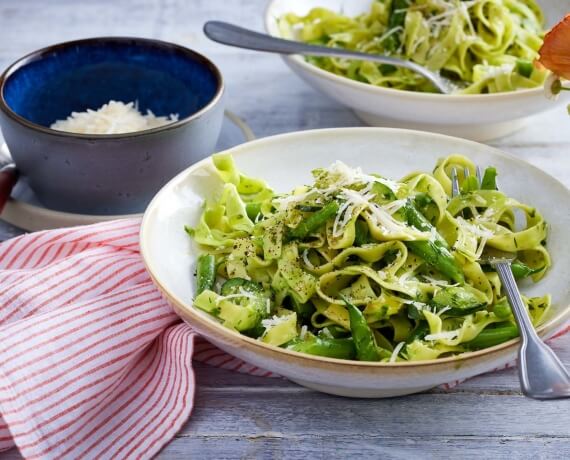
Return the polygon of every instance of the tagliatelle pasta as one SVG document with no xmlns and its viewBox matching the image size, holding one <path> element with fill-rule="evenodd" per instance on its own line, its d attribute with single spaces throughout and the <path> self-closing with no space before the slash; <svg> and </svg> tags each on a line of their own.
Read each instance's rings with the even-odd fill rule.
<svg viewBox="0 0 570 460">
<path fill-rule="evenodd" d="M 453 155 L 440 160 L 432 173 L 413 173 L 395 181 L 338 163 L 313 171 L 314 183 L 295 188 L 290 194 L 275 194 L 263 181 L 245 176 L 236 169 L 231 155 L 217 154 L 212 161 L 220 180 L 220 191 L 208 198 L 197 226 L 186 230 L 203 250 L 197 265 L 198 287 L 194 305 L 216 317 L 225 326 L 269 344 L 301 352 L 335 358 L 377 361 L 425 360 L 493 346 L 519 335 L 496 271 L 480 262 L 483 252 L 493 248 L 517 254 L 512 270 L 517 278 L 542 279 L 551 264 L 546 246 L 547 225 L 539 211 L 496 190 L 496 169 L 488 167 L 480 185 L 475 178 L 475 165 L 463 155 Z M 550 296 L 523 298 L 535 326 L 543 320 L 550 305 Z M 469 170 L 471 175 L 461 177 L 461 194 L 451 198 L 450 169 Z"/>
<path fill-rule="evenodd" d="M 416 62 L 457 82 L 457 92 L 464 94 L 495 93 L 542 86 L 548 72 L 532 66 L 544 36 L 544 15 L 535 0 L 374 0 L 369 12 L 353 18 L 322 8 L 315 8 L 305 16 L 288 14 L 279 19 L 281 34 L 287 38 L 293 38 L 309 43 L 342 48 L 374 54 L 394 55 Z M 370 62 L 321 57 L 308 57 L 309 62 L 330 72 L 373 85 L 405 90 L 429 92 L 435 91 L 430 83 L 421 76 L 409 70 Z"/>
</svg>

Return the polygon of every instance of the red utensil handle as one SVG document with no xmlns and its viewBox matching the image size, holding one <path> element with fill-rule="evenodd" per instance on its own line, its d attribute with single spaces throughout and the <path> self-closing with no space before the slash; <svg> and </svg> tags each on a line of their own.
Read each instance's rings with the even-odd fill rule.
<svg viewBox="0 0 570 460">
<path fill-rule="evenodd" d="M 14 165 L 7 165 L 0 169 L 0 214 L 4 207 L 10 196 L 12 190 L 18 179 L 18 171 Z"/>
</svg>

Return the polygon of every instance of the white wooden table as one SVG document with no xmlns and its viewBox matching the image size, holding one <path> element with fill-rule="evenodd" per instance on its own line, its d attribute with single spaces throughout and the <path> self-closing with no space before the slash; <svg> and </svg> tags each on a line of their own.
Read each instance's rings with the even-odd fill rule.
<svg viewBox="0 0 570 460">
<path fill-rule="evenodd" d="M 223 459 L 228 458 L 322 459 L 357 457 L 368 458 L 570 458 L 570 401 L 536 402 L 521 396 L 515 370 L 510 370 L 475 378 L 448 392 L 436 390 L 423 394 L 387 400 L 354 400 L 319 394 L 283 380 L 251 377 L 197 365 L 197 403 L 191 418 L 174 440 L 163 449 L 159 458 Z M 247 52 L 212 44 L 202 35 L 201 26 L 208 19 L 226 20 L 261 29 L 261 17 L 266 2 L 262 0 L 92 0 L 0 0 L 0 68 L 24 54 L 52 43 L 83 37 L 109 35 L 128 35 L 161 38 L 188 46 L 211 56 L 222 69 L 228 89 L 227 106 L 247 120 L 258 137 L 295 130 L 360 125 L 359 120 L 348 110 L 316 93 L 291 73 L 277 56 Z M 491 143 L 538 166 L 570 186 L 570 117 L 561 110 L 537 118 L 533 124 L 519 133 Z M 570 334 L 552 345 L 566 365 L 570 367 Z M 0 222 L 0 239 L 19 233 Z M 3 454 L 2 458 L 18 458 L 15 450 Z M 561 212 L 568 212 L 568 203 L 561 203 Z"/>
</svg>

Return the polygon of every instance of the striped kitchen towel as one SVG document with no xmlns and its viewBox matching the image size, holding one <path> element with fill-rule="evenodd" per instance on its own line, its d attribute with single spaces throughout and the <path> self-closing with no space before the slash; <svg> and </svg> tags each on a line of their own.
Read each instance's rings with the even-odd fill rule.
<svg viewBox="0 0 570 460">
<path fill-rule="evenodd" d="M 195 386 L 191 359 L 197 359 L 257 375 L 271 375 L 225 354 L 204 341 L 198 340 L 191 328 L 181 322 L 151 283 L 143 265 L 138 248 L 139 219 L 134 219 L 68 229 L 35 233 L 7 241 L 0 245 L 0 431 L 0 449 L 7 449 L 15 444 L 25 458 L 148 458 L 157 452 L 180 428 L 192 410 Z"/>
<path fill-rule="evenodd" d="M 236 371 L 262 376 L 276 376 L 230 356 L 198 337 L 190 327 L 180 321 L 152 284 L 144 268 L 138 246 L 139 218 L 81 227 L 34 233 L 4 242 L 0 246 L 0 450 L 17 446 L 24 457 L 49 459 L 104 458 L 151 458 L 170 440 L 190 415 L 193 406 L 195 385 L 191 361 L 196 360 Z"/>
</svg>

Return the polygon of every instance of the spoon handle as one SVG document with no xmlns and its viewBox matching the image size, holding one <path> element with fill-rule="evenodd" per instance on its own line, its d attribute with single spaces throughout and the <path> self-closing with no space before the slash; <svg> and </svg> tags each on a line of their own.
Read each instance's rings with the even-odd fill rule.
<svg viewBox="0 0 570 460">
<path fill-rule="evenodd" d="M 16 168 L 12 163 L 0 168 L 0 214 L 4 207 L 10 196 L 12 189 L 16 183 L 18 179 L 18 172 Z"/>
<path fill-rule="evenodd" d="M 384 55 L 364 53 L 336 48 L 307 44 L 300 42 L 278 38 L 270 35 L 257 32 L 228 23 L 220 21 L 208 21 L 204 26 L 204 32 L 208 38 L 222 44 L 246 49 L 290 55 L 295 54 L 318 56 L 325 56 L 363 60 L 407 68 L 422 75 L 433 83 L 440 92 L 445 93 L 451 92 L 449 87 L 434 73 L 419 65 L 407 60 Z"/>
<path fill-rule="evenodd" d="M 513 275 L 510 262 L 499 262 L 494 265 L 506 291 L 507 297 L 519 329 L 521 338 L 521 345 L 519 351 L 518 362 L 519 376 L 523 393 L 527 396 L 538 399 L 570 398 L 570 376 L 556 355 L 540 338 L 536 333 L 522 299 Z"/>
</svg>

